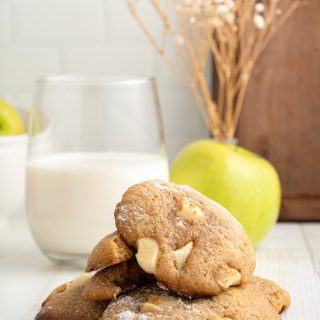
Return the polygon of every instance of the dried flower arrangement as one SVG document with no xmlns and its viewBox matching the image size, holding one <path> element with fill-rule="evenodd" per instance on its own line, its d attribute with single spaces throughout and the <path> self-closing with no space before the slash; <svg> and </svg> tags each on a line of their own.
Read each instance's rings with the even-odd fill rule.
<svg viewBox="0 0 320 320">
<path fill-rule="evenodd" d="M 303 0 L 287 0 L 284 6 L 280 0 L 125 0 L 132 15 L 135 19 L 159 54 L 163 57 L 177 77 L 190 89 L 197 102 L 203 117 L 210 131 L 215 138 L 221 140 L 230 139 L 234 137 L 243 105 L 246 91 L 251 74 L 257 59 L 275 34 L 301 4 Z M 162 39 L 158 41 L 138 13 L 139 4 L 143 1 L 148 1 L 163 23 Z M 205 73 L 210 51 L 212 53 L 218 78 L 217 98 L 212 98 Z M 182 68 L 172 60 L 167 52 L 169 38 L 173 44 L 182 64 Z"/>
</svg>

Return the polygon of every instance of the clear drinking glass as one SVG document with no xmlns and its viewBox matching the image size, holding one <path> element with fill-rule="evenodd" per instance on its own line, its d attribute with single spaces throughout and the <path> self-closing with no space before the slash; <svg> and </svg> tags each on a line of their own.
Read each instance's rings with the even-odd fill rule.
<svg viewBox="0 0 320 320">
<path fill-rule="evenodd" d="M 70 76 L 66 75 L 45 78 L 37 81 L 29 127 L 29 138 L 27 168 L 27 188 L 26 192 L 27 216 L 33 237 L 44 254 L 54 261 L 66 264 L 81 264 L 87 257 L 96 243 L 109 233 L 115 230 L 113 213 L 116 205 L 127 188 L 133 184 L 150 179 L 168 179 L 168 167 L 156 84 L 154 78 L 142 77 L 102 76 Z"/>
</svg>

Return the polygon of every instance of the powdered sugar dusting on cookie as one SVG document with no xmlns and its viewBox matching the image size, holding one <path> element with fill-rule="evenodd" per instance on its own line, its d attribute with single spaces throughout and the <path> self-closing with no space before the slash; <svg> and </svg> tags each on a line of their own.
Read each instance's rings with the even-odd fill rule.
<svg viewBox="0 0 320 320">
<path fill-rule="evenodd" d="M 184 223 L 182 219 L 181 219 L 177 222 L 177 226 L 181 228 L 184 228 L 185 227 Z"/>
<path fill-rule="evenodd" d="M 164 183 L 163 181 L 157 180 L 151 180 L 149 181 L 151 185 L 159 189 L 164 191 L 168 190 L 168 188 Z"/>
<path fill-rule="evenodd" d="M 176 185 L 176 188 L 185 192 L 191 193 L 189 192 L 194 192 L 194 188 L 193 190 L 190 186 L 186 185 Z"/>
<path fill-rule="evenodd" d="M 118 207 L 119 213 L 117 216 L 117 220 L 121 222 L 122 222 L 129 218 L 128 217 L 133 215 L 136 217 L 133 217 L 137 220 L 143 219 L 144 217 L 143 212 L 144 214 L 144 209 L 140 206 L 132 204 L 128 205 L 127 204 L 123 204 Z"/>
<path fill-rule="evenodd" d="M 139 320 L 147 320 L 150 318 L 147 315 L 143 314 L 137 314 L 131 311 L 127 310 L 128 311 L 124 311 L 119 314 L 118 317 L 119 320 L 134 320 L 132 319 Z"/>
<path fill-rule="evenodd" d="M 136 314 L 130 311 L 124 311 L 120 313 L 118 317 L 119 320 L 131 320 L 135 318 Z"/>
</svg>

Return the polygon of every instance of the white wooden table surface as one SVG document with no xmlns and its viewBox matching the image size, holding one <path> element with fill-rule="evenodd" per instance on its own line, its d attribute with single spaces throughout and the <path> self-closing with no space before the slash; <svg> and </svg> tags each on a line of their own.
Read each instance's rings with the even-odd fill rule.
<svg viewBox="0 0 320 320">
<path fill-rule="evenodd" d="M 320 320 L 320 223 L 301 224 L 291 223 L 279 223 L 273 229 L 266 239 L 257 247 L 257 267 L 255 273 L 278 282 L 290 292 L 293 301 L 291 308 L 283 315 L 282 319 L 293 320 Z M 41 302 L 53 288 L 62 283 L 72 279 L 78 274 L 80 270 L 68 270 L 55 266 L 42 255 L 34 243 L 29 233 L 25 219 L 21 215 L 14 218 L 8 226 L 0 229 L 0 320 L 33 320 Z"/>
</svg>

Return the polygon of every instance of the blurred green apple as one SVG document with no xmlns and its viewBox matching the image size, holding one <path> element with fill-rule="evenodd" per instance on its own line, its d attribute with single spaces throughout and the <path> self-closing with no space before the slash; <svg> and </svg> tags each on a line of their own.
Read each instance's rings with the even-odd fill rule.
<svg viewBox="0 0 320 320">
<path fill-rule="evenodd" d="M 0 98 L 0 136 L 3 135 L 16 135 L 20 134 L 25 133 L 24 125 L 22 120 L 18 112 L 8 103 L 4 100 Z"/>
<path fill-rule="evenodd" d="M 277 173 L 273 166 L 267 161 L 259 156 L 247 150 L 237 146 L 219 143 L 212 140 L 199 140 L 183 149 L 174 161 L 171 168 L 170 177 L 173 182 L 180 184 L 187 184 L 209 197 L 215 200 L 229 210 L 242 224 L 252 241 L 255 245 L 263 238 L 278 218 L 281 198 L 281 188 L 279 178 Z"/>
</svg>

